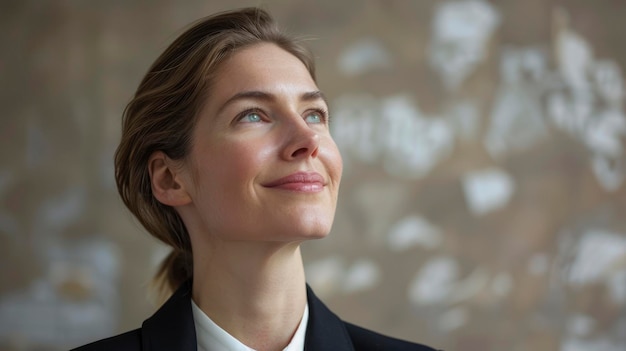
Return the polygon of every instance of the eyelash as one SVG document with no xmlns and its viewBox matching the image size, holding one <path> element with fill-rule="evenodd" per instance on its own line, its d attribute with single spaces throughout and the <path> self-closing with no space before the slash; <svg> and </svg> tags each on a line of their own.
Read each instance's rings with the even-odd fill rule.
<svg viewBox="0 0 626 351">
<path fill-rule="evenodd" d="M 313 108 L 306 111 L 306 115 L 303 117 L 306 117 L 312 113 L 318 114 L 321 118 L 323 123 L 329 124 L 330 120 L 330 115 L 326 109 L 318 108 Z M 247 116 L 252 113 L 257 113 L 263 118 L 266 114 L 260 109 L 256 107 L 245 108 L 242 112 L 238 114 L 234 121 L 238 122 Z"/>
<path fill-rule="evenodd" d="M 328 124 L 330 121 L 330 117 L 327 110 L 319 108 L 312 108 L 314 109 L 307 110 L 307 115 L 306 113 L 305 117 L 311 114 L 311 112 L 313 112 L 319 115 L 320 115 L 321 118 L 323 123 Z"/>
<path fill-rule="evenodd" d="M 255 113 L 259 115 L 263 118 L 265 115 L 261 109 L 254 107 L 250 107 L 252 108 L 247 108 L 236 116 L 234 122 L 238 122 L 250 114 Z"/>
</svg>

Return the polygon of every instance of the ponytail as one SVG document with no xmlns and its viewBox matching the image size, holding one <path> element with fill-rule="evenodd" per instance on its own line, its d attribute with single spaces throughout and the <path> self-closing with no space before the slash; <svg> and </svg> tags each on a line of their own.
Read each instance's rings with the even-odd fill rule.
<svg viewBox="0 0 626 351">
<path fill-rule="evenodd" d="M 192 278 L 193 266 L 193 260 L 190 252 L 188 253 L 181 250 L 173 249 L 164 260 L 160 264 L 157 272 L 152 281 L 152 286 L 156 295 L 156 299 L 159 304 L 163 302 L 179 287 L 185 282 Z"/>
</svg>

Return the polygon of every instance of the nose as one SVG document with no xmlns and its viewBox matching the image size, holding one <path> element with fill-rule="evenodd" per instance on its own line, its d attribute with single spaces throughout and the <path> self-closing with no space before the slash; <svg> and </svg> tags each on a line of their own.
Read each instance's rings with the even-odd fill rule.
<svg viewBox="0 0 626 351">
<path fill-rule="evenodd" d="M 291 124 L 291 128 L 287 128 L 288 138 L 282 153 L 282 157 L 286 160 L 292 161 L 290 160 L 302 159 L 310 157 L 317 157 L 319 150 L 320 138 L 319 134 L 304 121 L 301 119 L 296 123 Z"/>
</svg>

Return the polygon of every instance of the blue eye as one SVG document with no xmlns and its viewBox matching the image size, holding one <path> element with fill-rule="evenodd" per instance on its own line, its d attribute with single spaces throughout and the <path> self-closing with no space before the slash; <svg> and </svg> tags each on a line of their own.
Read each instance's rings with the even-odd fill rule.
<svg viewBox="0 0 626 351">
<path fill-rule="evenodd" d="M 262 117 L 256 112 L 253 112 L 245 114 L 241 120 L 242 122 L 251 123 L 261 122 L 262 121 Z"/>
<path fill-rule="evenodd" d="M 324 118 L 320 112 L 316 111 L 306 115 L 305 118 L 304 118 L 307 123 L 318 124 L 319 124 L 324 122 Z"/>
</svg>

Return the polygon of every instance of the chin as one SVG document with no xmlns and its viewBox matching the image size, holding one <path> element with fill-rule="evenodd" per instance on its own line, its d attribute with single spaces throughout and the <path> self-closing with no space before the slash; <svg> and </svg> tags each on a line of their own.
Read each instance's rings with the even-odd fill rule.
<svg viewBox="0 0 626 351">
<path fill-rule="evenodd" d="M 334 219 L 334 208 L 330 206 L 311 206 L 310 204 L 305 206 L 291 206 L 286 210 L 281 210 L 273 212 L 264 218 L 252 221 L 258 223 L 263 223 L 263 227 L 255 226 L 257 234 L 270 240 L 276 240 L 285 242 L 290 241 L 304 241 L 324 238 L 330 233 Z"/>
<path fill-rule="evenodd" d="M 333 221 L 333 217 L 327 215 L 321 216 L 311 215 L 310 213 L 307 215 L 301 215 L 297 216 L 291 220 L 283 220 L 281 224 L 282 228 L 282 231 L 286 237 L 285 240 L 309 240 L 320 239 L 328 236 L 332 226 Z"/>
<path fill-rule="evenodd" d="M 311 233 L 311 234 L 305 236 L 304 240 L 312 240 L 321 239 L 327 237 L 330 231 L 328 230 L 329 231 Z"/>
<path fill-rule="evenodd" d="M 330 232 L 332 225 L 332 220 L 329 220 L 325 217 L 324 220 L 313 220 L 309 219 L 300 224 L 295 230 L 297 236 L 303 239 L 307 240 L 311 240 L 325 238 Z"/>
</svg>

